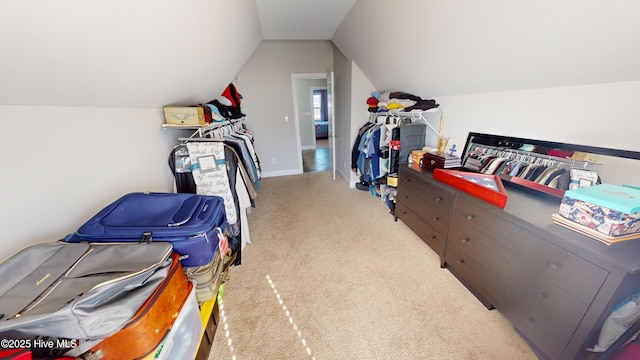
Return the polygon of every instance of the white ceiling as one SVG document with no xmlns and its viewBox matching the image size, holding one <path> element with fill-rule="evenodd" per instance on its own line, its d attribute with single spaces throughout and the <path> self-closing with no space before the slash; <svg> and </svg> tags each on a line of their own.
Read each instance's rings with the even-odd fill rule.
<svg viewBox="0 0 640 360">
<path fill-rule="evenodd" d="M 356 0 L 255 0 L 257 6 L 264 39 L 269 40 L 330 40 L 338 27 L 353 6 Z"/>
</svg>

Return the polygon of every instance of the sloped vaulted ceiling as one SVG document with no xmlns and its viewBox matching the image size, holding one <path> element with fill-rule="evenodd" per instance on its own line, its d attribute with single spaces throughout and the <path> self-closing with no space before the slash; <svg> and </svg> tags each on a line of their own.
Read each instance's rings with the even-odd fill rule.
<svg viewBox="0 0 640 360">
<path fill-rule="evenodd" d="M 593 1 L 572 0 L 556 1 L 552 0 L 526 1 L 492 0 L 481 1 L 459 0 L 405 0 L 392 3 L 385 0 L 358 0 L 332 39 L 346 57 L 355 61 L 372 83 L 380 90 L 403 90 L 426 96 L 439 96 L 627 81 L 640 79 L 640 2 L 631 0 Z"/>
<path fill-rule="evenodd" d="M 206 101 L 219 95 L 262 41 L 262 35 L 255 0 L 122 0 L 100 1 L 70 0 L 4 0 L 0 5 L 0 45 L 2 49 L 0 72 L 0 101 L 1 105 L 158 108 L 166 104 Z"/>
<path fill-rule="evenodd" d="M 0 4 L 0 105 L 157 108 L 169 104 L 205 101 L 219 94 L 252 54 L 263 39 L 331 39 L 347 58 L 354 60 L 373 84 L 380 89 L 409 91 L 426 97 L 635 80 L 640 79 L 640 2 L 633 0 L 589 1 L 580 0 L 517 2 L 505 0 L 470 1 L 408 0 L 393 2 L 386 0 L 136 0 L 89 1 L 81 0 L 3 0 Z"/>
<path fill-rule="evenodd" d="M 331 40 L 337 28 L 357 0 L 255 0 L 259 11 L 264 38 L 270 40 Z"/>
</svg>

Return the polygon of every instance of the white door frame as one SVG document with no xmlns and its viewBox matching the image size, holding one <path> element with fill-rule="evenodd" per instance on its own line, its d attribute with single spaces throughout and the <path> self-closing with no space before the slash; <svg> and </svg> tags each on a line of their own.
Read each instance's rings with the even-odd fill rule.
<svg viewBox="0 0 640 360">
<path fill-rule="evenodd" d="M 335 131 L 335 109 L 334 105 L 335 87 L 335 75 L 332 70 L 327 78 L 328 87 L 327 91 L 328 93 L 327 100 L 329 109 L 328 114 L 329 121 L 328 128 L 329 147 L 330 153 L 330 165 L 332 177 L 332 180 L 336 181 L 336 171 L 337 167 L 336 160 L 336 139 L 337 135 Z"/>
</svg>

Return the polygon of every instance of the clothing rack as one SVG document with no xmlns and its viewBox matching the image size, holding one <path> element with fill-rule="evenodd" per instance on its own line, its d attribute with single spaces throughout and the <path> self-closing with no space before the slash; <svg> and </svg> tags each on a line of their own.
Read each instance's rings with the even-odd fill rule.
<svg viewBox="0 0 640 360">
<path fill-rule="evenodd" d="M 428 126 L 432 130 L 437 134 L 442 135 L 442 131 L 444 115 L 445 111 L 438 108 L 435 108 L 427 110 L 422 111 L 400 112 L 381 112 L 371 113 L 369 117 L 369 121 L 374 122 L 379 122 L 378 117 L 385 117 L 393 119 L 397 124 L 402 125 L 402 120 L 410 120 L 410 122 L 420 121 Z M 432 123 L 427 120 L 425 114 L 440 114 L 440 124 L 437 130 Z"/>
<path fill-rule="evenodd" d="M 254 200 L 257 194 L 261 172 L 260 163 L 253 144 L 253 132 L 245 128 L 242 123 L 245 117 L 218 122 L 214 122 L 198 128 L 191 136 L 178 139 L 180 143 L 173 148 L 169 156 L 169 165 L 174 175 L 176 192 L 185 193 L 195 193 L 222 197 L 224 201 L 227 224 L 225 231 L 226 235 L 239 247 L 239 252 L 246 244 L 251 243 L 246 215 L 249 208 L 255 205 Z M 240 251 L 233 264 L 240 265 Z"/>
<path fill-rule="evenodd" d="M 235 126 L 246 118 L 242 117 L 243 118 L 226 120 L 222 122 L 211 123 L 207 125 L 197 129 L 192 135 L 187 138 L 179 138 L 178 140 L 182 142 L 193 141 L 214 141 L 217 139 L 221 139 L 226 132 L 224 131 L 227 127 L 230 130 L 235 131 L 234 125 Z M 223 130 L 221 134 L 218 132 L 222 129 Z"/>
</svg>

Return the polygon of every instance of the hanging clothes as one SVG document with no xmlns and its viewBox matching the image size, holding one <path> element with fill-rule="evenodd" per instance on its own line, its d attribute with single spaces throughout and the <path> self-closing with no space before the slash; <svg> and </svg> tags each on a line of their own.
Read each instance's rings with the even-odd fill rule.
<svg viewBox="0 0 640 360">
<path fill-rule="evenodd" d="M 233 148 L 225 144 L 225 155 L 230 165 L 228 170 L 230 182 L 237 212 L 239 217 L 239 236 L 241 248 L 242 250 L 246 245 L 251 243 L 247 215 L 248 209 L 254 206 L 253 200 L 249 190 L 251 182 L 246 182 L 246 173 L 243 173 L 244 168 L 239 161 L 239 157 Z"/>
<path fill-rule="evenodd" d="M 261 175 L 259 161 L 253 145 L 253 133 L 245 128 L 241 121 L 232 121 L 198 130 L 191 138 L 179 139 L 184 142 L 176 146 L 170 154 L 169 165 L 174 174 L 177 192 L 188 192 L 221 197 L 224 201 L 228 224 L 225 230 L 232 251 L 237 254 L 234 265 L 239 265 L 241 261 L 241 252 L 245 245 L 251 243 L 247 217 L 247 213 L 251 207 L 255 207 L 255 200 L 258 186 Z"/>
</svg>

